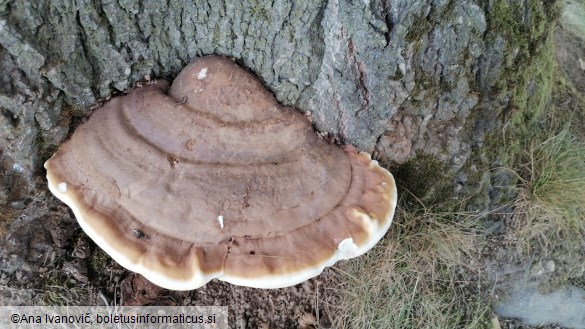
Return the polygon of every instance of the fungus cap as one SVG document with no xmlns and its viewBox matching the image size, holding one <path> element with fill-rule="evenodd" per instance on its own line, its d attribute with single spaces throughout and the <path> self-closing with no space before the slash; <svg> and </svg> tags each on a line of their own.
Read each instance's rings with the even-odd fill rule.
<svg viewBox="0 0 585 329">
<path fill-rule="evenodd" d="M 165 81 L 157 81 L 131 90 L 127 95 L 114 98 L 97 110 L 45 164 L 50 191 L 71 208 L 81 227 L 100 247 L 124 267 L 141 274 L 159 286 L 176 290 L 186 290 L 198 288 L 214 278 L 240 285 L 263 288 L 275 288 L 293 285 L 315 276 L 338 260 L 359 256 L 374 246 L 390 227 L 396 204 L 397 195 L 393 176 L 367 154 L 349 146 L 340 147 L 326 143 L 315 134 L 310 124 L 302 114 L 280 105 L 255 77 L 226 58 L 210 56 L 198 59 L 184 68 L 171 86 Z"/>
</svg>

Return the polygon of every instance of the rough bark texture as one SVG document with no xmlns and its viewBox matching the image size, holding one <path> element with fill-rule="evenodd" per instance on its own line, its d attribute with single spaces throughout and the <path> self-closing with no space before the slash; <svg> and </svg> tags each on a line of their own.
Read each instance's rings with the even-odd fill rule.
<svg viewBox="0 0 585 329">
<path fill-rule="evenodd" d="M 43 206 L 31 212 L 29 203 L 44 205 L 45 184 L 42 164 L 82 119 L 91 113 L 92 106 L 114 94 L 123 92 L 145 76 L 172 78 L 195 57 L 208 54 L 229 56 L 259 76 L 281 103 L 309 113 L 317 130 L 334 140 L 355 145 L 361 150 L 372 152 L 395 171 L 399 183 L 421 197 L 440 199 L 447 195 L 468 193 L 482 186 L 472 207 L 487 208 L 505 195 L 493 186 L 509 184 L 512 178 L 489 169 L 502 163 L 497 155 L 498 135 L 513 113 L 537 111 L 544 93 L 538 82 L 549 74 L 539 69 L 540 54 L 546 51 L 552 23 L 559 11 L 558 0 L 462 0 L 268 1 L 148 1 L 130 0 L 96 1 L 89 0 L 15 1 L 0 0 L 0 211 L 0 219 L 8 223 L 20 217 L 19 225 L 41 222 L 54 210 Z M 0 270 L 8 280 L 26 260 L 18 258 Z"/>
<path fill-rule="evenodd" d="M 90 106 L 114 93 L 123 91 L 146 75 L 153 77 L 173 77 L 194 57 L 206 54 L 219 54 L 231 57 L 258 75 L 283 104 L 311 113 L 317 129 L 368 152 L 378 149 L 384 159 L 401 163 L 413 158 L 418 150 L 436 156 L 451 169 L 459 169 L 468 161 L 475 143 L 484 139 L 485 130 L 496 126 L 495 117 L 510 100 L 500 98 L 497 103 L 491 102 L 495 82 L 503 79 L 502 70 L 522 70 L 522 66 L 514 65 L 521 46 L 505 25 L 520 24 L 521 32 L 529 32 L 534 24 L 545 30 L 554 13 L 554 1 L 523 1 L 501 4 L 496 1 L 293 1 L 208 2 L 156 1 L 62 1 L 4 1 L 0 7 L 0 57 L 3 74 L 0 89 L 0 105 L 3 115 L 2 155 L 4 167 L 3 202 L 19 199 L 28 193 L 21 187 L 13 188 L 15 182 L 31 188 L 30 179 L 38 173 L 50 147 L 58 145 L 67 135 L 72 117 L 88 114 Z M 519 14 L 502 19 L 496 9 Z M 546 38 L 546 30 L 533 38 Z M 534 52 L 538 45 L 529 45 Z"/>
</svg>

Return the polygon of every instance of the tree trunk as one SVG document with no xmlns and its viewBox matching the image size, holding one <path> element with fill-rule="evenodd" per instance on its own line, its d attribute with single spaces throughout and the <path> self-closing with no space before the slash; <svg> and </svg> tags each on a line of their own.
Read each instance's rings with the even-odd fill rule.
<svg viewBox="0 0 585 329">
<path fill-rule="evenodd" d="M 506 191 L 492 186 L 514 183 L 505 173 L 489 170 L 506 162 L 498 156 L 502 132 L 518 113 L 528 117 L 542 109 L 547 91 L 540 82 L 550 78 L 550 69 L 543 69 L 542 61 L 547 58 L 551 28 L 560 10 L 558 0 L 380 0 L 346 1 L 342 0 L 158 1 L 121 0 L 113 1 L 82 0 L 24 1 L 0 0 L 0 161 L 0 218 L 7 226 L 19 217 L 27 223 L 49 216 L 55 201 L 46 197 L 43 163 L 83 118 L 90 114 L 95 105 L 113 95 L 123 92 L 144 77 L 172 79 L 185 65 L 198 56 L 213 54 L 228 56 L 257 75 L 282 103 L 310 115 L 317 130 L 342 143 L 352 144 L 378 157 L 382 164 L 393 170 L 400 186 L 431 203 L 453 196 L 463 196 L 481 187 L 469 206 L 478 209 L 489 208 L 506 196 Z M 25 257 L 0 270 L 11 280 L 19 266 L 29 261 Z"/>
</svg>

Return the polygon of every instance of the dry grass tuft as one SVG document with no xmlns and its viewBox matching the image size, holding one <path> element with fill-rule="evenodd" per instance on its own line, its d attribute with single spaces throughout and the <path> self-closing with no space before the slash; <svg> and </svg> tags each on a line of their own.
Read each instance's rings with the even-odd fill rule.
<svg viewBox="0 0 585 329">
<path fill-rule="evenodd" d="M 480 238 L 474 229 L 478 216 L 468 213 L 435 212 L 431 209 L 423 207 L 417 211 L 409 211 L 399 208 L 389 234 L 381 243 L 365 255 L 348 261 L 339 266 L 338 270 L 346 284 L 339 290 L 340 304 L 336 306 L 334 318 L 338 319 L 334 327 L 359 329 L 366 328 L 456 328 L 464 326 L 468 328 L 480 328 L 489 322 L 487 311 L 489 303 L 481 299 L 481 293 L 469 294 L 469 286 L 476 283 L 465 281 L 461 278 L 479 274 L 479 265 L 475 258 Z"/>
<path fill-rule="evenodd" d="M 520 182 L 513 220 L 507 238 L 514 241 L 521 256 L 539 254 L 542 259 L 554 259 L 559 269 L 551 280 L 549 288 L 563 285 L 568 281 L 585 275 L 585 256 L 581 251 L 585 246 L 585 142 L 571 131 L 569 123 L 565 128 L 545 131 L 540 134 L 535 133 L 524 148 L 519 158 L 521 163 L 516 170 Z"/>
<path fill-rule="evenodd" d="M 570 232 L 585 232 L 585 145 L 571 134 L 568 129 L 564 129 L 559 132 L 551 135 L 544 141 L 530 143 L 525 154 L 525 162 L 519 168 L 520 185 L 516 211 L 519 226 L 517 231 L 522 238 L 521 244 L 524 249 L 530 249 L 530 244 L 537 241 L 544 250 L 548 250 L 547 246 L 561 235 Z"/>
</svg>

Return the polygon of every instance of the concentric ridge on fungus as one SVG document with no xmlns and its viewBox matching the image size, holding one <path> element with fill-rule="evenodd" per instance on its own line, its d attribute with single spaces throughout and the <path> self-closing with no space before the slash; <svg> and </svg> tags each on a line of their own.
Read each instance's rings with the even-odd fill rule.
<svg viewBox="0 0 585 329">
<path fill-rule="evenodd" d="M 303 115 L 294 110 L 281 106 L 257 79 L 228 59 L 212 56 L 198 59 L 184 69 L 171 86 L 162 80 L 131 90 L 128 95 L 114 98 L 95 112 L 45 164 L 50 190 L 72 209 L 81 226 L 94 241 L 124 267 L 141 274 L 156 284 L 169 289 L 184 290 L 198 288 L 214 278 L 240 285 L 265 288 L 275 288 L 293 285 L 319 274 L 323 269 L 339 260 L 361 255 L 376 244 L 390 227 L 396 204 L 396 189 L 393 177 L 366 153 L 358 153 L 352 146 L 338 147 L 319 139 Z"/>
</svg>

